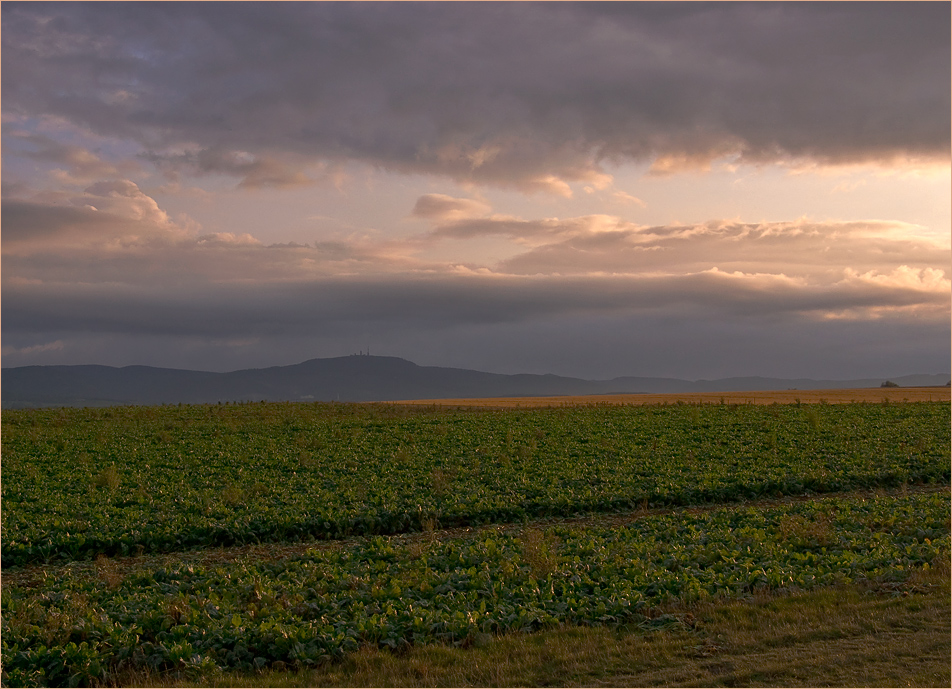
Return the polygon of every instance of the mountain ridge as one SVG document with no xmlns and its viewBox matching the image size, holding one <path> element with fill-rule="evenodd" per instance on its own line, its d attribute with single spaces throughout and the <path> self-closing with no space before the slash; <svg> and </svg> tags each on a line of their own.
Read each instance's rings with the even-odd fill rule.
<svg viewBox="0 0 952 689">
<path fill-rule="evenodd" d="M 388 401 L 421 399 L 704 392 L 783 389 L 821 389 L 879 387 L 887 378 L 838 380 L 798 378 L 792 379 L 755 376 L 692 380 L 674 378 L 623 376 L 598 381 L 548 374 L 500 374 L 453 367 L 422 366 L 398 357 L 352 355 L 340 357 L 310 359 L 297 364 L 216 372 L 135 365 L 116 367 L 100 365 L 63 365 L 14 367 L 0 369 L 0 388 L 3 408 L 58 406 L 98 406 L 255 401 Z M 916 374 L 889 378 L 901 386 L 945 385 L 950 374 Z"/>
</svg>

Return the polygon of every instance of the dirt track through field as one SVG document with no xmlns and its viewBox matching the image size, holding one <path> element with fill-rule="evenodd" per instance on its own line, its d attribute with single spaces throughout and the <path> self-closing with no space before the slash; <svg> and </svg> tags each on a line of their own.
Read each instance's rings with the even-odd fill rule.
<svg viewBox="0 0 952 689">
<path fill-rule="evenodd" d="M 648 405 L 684 403 L 697 404 L 768 404 L 825 403 L 949 401 L 952 397 L 949 386 L 935 387 L 883 388 L 871 388 L 811 390 L 755 391 L 695 393 L 637 394 L 532 397 L 485 398 L 479 399 L 440 399 L 399 401 L 391 404 L 454 407 L 516 408 L 551 407 L 604 404 L 623 405 Z"/>
<path fill-rule="evenodd" d="M 3 572 L 0 580 L 3 586 L 40 586 L 45 577 L 61 578 L 67 575 L 96 576 L 105 581 L 118 581 L 135 572 L 186 564 L 209 567 L 237 562 L 281 561 L 302 555 L 311 550 L 340 548 L 360 542 L 368 537 L 360 536 L 337 540 L 265 544 L 200 549 L 163 554 L 108 558 L 101 556 L 95 561 L 80 561 L 10 568 Z M 504 523 L 399 534 L 390 537 L 399 546 L 419 542 L 463 538 L 487 531 L 506 533 L 545 529 L 556 526 L 583 527 L 622 526 L 646 517 L 679 512 L 696 513 L 728 508 L 764 508 L 797 502 L 834 498 L 854 497 L 871 498 L 881 496 L 949 492 L 949 486 L 923 485 L 919 486 L 904 486 L 894 489 L 877 489 L 789 496 L 748 501 L 680 507 L 645 508 L 626 512 L 595 514 L 577 517 L 538 519 L 528 522 Z"/>
</svg>

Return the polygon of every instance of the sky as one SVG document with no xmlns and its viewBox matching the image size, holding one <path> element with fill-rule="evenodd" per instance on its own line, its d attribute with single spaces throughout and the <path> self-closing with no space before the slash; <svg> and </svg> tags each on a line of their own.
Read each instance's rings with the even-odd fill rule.
<svg viewBox="0 0 952 689">
<path fill-rule="evenodd" d="M 768 3 L 319 3 L 45 3 L 2 2 L 2 365 L 133 364 L 217 371 L 268 367 L 362 352 L 406 358 L 418 364 L 602 379 L 625 375 L 698 379 L 748 375 L 844 379 L 949 372 L 952 209 L 950 139 L 950 6 L 948 2 Z"/>
</svg>

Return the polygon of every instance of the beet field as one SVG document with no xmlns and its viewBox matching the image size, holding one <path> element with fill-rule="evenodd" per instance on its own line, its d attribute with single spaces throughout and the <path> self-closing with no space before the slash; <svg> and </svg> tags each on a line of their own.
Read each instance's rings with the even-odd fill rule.
<svg viewBox="0 0 952 689">
<path fill-rule="evenodd" d="M 498 410 L 388 405 L 274 404 L 15 410 L 2 412 L 2 682 L 4 686 L 123 685 L 138 677 L 203 684 L 216 677 L 257 677 L 341 667 L 368 650 L 400 656 L 430 646 L 475 653 L 502 637 L 576 628 L 653 629 L 682 618 L 658 611 L 771 595 L 790 596 L 837 587 L 877 586 L 898 590 L 949 564 L 950 407 L 946 402 L 844 404 L 674 404 L 654 406 L 585 405 Z"/>
</svg>

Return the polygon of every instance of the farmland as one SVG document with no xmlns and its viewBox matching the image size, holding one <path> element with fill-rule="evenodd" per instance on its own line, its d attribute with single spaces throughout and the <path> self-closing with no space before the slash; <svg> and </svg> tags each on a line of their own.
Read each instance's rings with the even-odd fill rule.
<svg viewBox="0 0 952 689">
<path fill-rule="evenodd" d="M 736 598 L 760 591 L 790 591 L 867 581 L 899 581 L 949 559 L 949 405 L 943 402 L 752 405 L 754 404 L 592 405 L 500 410 L 390 405 L 262 404 L 3 411 L 3 684 L 100 683 L 131 667 L 196 674 L 218 669 L 306 668 L 336 661 L 365 646 L 395 649 L 429 644 L 470 645 L 503 633 L 548 629 L 559 624 L 618 625 L 645 620 L 657 605 Z M 242 557 L 209 556 L 240 550 Z"/>
<path fill-rule="evenodd" d="M 409 400 L 399 403 L 419 406 L 440 405 L 452 407 L 504 408 L 526 408 L 589 404 L 649 405 L 684 403 L 695 404 L 725 403 L 730 404 L 850 403 L 869 402 L 901 402 L 950 401 L 951 394 L 948 386 L 936 387 L 898 387 L 795 390 L 763 390 L 720 392 L 700 392 L 586 395 L 582 396 L 516 397 L 464 399 Z"/>
</svg>

